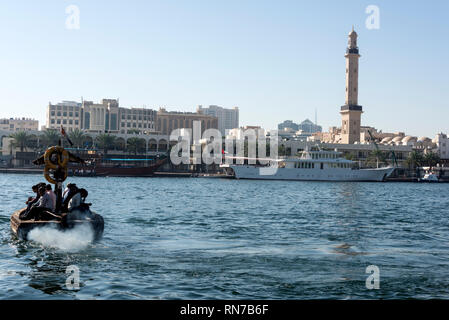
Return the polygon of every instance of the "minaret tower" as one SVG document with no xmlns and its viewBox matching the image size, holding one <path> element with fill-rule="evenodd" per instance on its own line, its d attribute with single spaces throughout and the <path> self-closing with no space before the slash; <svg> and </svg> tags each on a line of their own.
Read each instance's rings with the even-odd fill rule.
<svg viewBox="0 0 449 320">
<path fill-rule="evenodd" d="M 358 90 L 359 54 L 359 50 L 357 46 L 357 34 L 352 27 L 352 30 L 349 34 L 348 45 L 345 56 L 346 60 L 346 94 L 345 105 L 341 107 L 342 122 L 341 143 L 346 144 L 353 144 L 356 142 L 360 142 L 360 128 L 361 122 L 362 106 L 358 105 Z"/>
</svg>

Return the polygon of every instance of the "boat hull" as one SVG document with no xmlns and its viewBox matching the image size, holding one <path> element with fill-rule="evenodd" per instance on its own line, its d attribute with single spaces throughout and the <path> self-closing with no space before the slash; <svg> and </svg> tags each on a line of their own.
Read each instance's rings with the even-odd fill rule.
<svg viewBox="0 0 449 320">
<path fill-rule="evenodd" d="M 310 169 L 288 168 L 272 168 L 241 165 L 229 165 L 226 169 L 230 175 L 234 175 L 235 178 L 240 179 L 271 180 L 285 180 L 308 181 L 373 181 L 378 182 L 385 181 L 386 178 L 390 176 L 395 169 L 392 167 L 373 169 L 357 169 L 359 170 L 332 168 L 334 169 Z"/>
<path fill-rule="evenodd" d="M 122 165 L 114 166 L 107 166 L 103 164 L 89 167 L 72 167 L 73 176 L 86 176 L 109 177 L 150 177 L 154 176 L 154 172 L 166 162 L 165 158 L 153 164 L 146 166 L 120 166 Z"/>
<path fill-rule="evenodd" d="M 63 214 L 61 219 L 46 221 L 25 220 L 21 220 L 19 216 L 24 209 L 22 209 L 13 213 L 10 220 L 12 232 L 20 239 L 25 240 L 29 240 L 28 236 L 31 230 L 38 228 L 51 227 L 63 231 L 72 229 L 77 226 L 85 225 L 89 225 L 92 229 L 94 233 L 94 240 L 96 241 L 102 238 L 104 227 L 104 221 L 101 215 L 94 213 L 91 214 L 89 218 L 76 220 L 67 218 L 67 214 Z"/>
</svg>

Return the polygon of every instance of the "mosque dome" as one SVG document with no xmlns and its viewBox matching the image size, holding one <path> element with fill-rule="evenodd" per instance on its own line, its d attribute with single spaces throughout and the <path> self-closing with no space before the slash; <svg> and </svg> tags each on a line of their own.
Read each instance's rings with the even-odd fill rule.
<svg viewBox="0 0 449 320">
<path fill-rule="evenodd" d="M 402 144 L 405 145 L 412 145 L 417 142 L 417 138 L 412 136 L 407 136 L 402 139 Z"/>
<path fill-rule="evenodd" d="M 393 138 L 392 141 L 393 142 L 397 144 L 401 142 L 403 138 L 402 136 L 397 136 Z"/>
<path fill-rule="evenodd" d="M 431 139 L 427 137 L 423 136 L 418 138 L 418 142 L 431 142 Z"/>
<path fill-rule="evenodd" d="M 385 144 L 391 141 L 393 137 L 386 137 L 382 139 L 381 142 L 383 144 Z"/>
</svg>

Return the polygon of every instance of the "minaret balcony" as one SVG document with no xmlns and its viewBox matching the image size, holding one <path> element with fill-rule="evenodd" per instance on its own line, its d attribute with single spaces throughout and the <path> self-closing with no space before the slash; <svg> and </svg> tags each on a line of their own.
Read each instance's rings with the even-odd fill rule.
<svg viewBox="0 0 449 320">
<path fill-rule="evenodd" d="M 359 49 L 357 48 L 347 48 L 346 51 L 347 54 L 359 54 Z"/>
<path fill-rule="evenodd" d="M 345 105 L 341 106 L 341 111 L 362 111 L 362 106 L 358 105 Z"/>
</svg>

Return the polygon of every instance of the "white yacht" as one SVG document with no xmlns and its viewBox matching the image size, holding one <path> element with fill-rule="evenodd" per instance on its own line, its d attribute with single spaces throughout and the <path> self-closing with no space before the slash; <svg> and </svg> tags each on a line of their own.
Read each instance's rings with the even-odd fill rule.
<svg viewBox="0 0 449 320">
<path fill-rule="evenodd" d="M 299 156 L 280 159 L 256 159 L 266 163 L 265 165 L 235 164 L 222 164 L 220 167 L 224 169 L 228 175 L 233 176 L 238 179 L 288 180 L 321 181 L 384 181 L 395 169 L 391 166 L 382 168 L 360 169 L 357 162 L 343 158 L 341 152 L 320 150 L 316 151 L 307 151 L 300 152 Z M 249 158 L 229 157 L 240 160 L 249 160 Z"/>
</svg>

